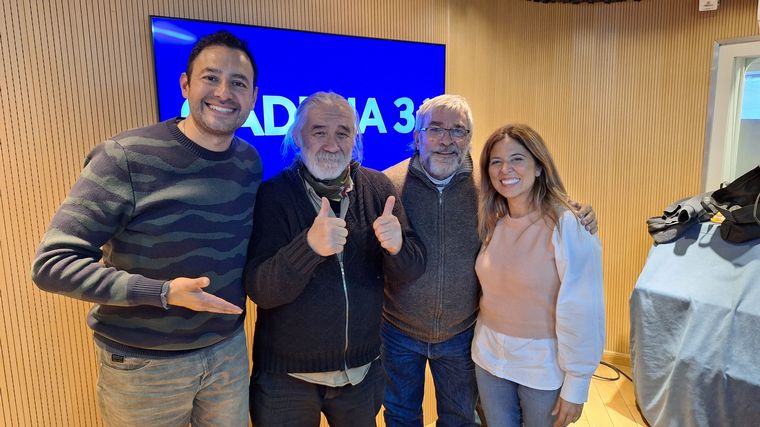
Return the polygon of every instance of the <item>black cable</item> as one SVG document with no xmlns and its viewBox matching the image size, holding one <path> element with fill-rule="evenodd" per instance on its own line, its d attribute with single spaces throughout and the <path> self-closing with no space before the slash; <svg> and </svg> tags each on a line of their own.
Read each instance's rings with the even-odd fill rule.
<svg viewBox="0 0 760 427">
<path fill-rule="evenodd" d="M 616 376 L 614 377 L 608 377 L 600 375 L 595 374 L 594 373 L 592 377 L 599 380 L 608 381 L 616 381 L 620 379 L 621 378 L 620 371 L 614 368 L 613 369 L 614 373 L 615 372 Z M 605 363 L 600 361 L 600 365 Z"/>
<path fill-rule="evenodd" d="M 600 361 L 600 364 L 606 366 L 614 371 L 616 375 L 615 377 L 607 377 L 595 374 L 594 373 L 593 378 L 606 381 L 616 381 L 620 379 L 621 375 L 628 379 L 629 381 L 633 382 L 632 378 L 616 366 L 611 364 L 604 361 Z"/>
</svg>

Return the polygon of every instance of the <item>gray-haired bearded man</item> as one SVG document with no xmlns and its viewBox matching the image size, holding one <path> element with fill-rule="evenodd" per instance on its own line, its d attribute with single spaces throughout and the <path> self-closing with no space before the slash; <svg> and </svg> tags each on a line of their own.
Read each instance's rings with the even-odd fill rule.
<svg viewBox="0 0 760 427">
<path fill-rule="evenodd" d="M 318 425 L 321 411 L 332 426 L 373 426 L 382 401 L 384 385 L 383 371 L 380 361 L 380 326 L 384 285 L 402 287 L 419 276 L 425 268 L 425 251 L 408 222 L 391 183 L 382 173 L 363 167 L 351 158 L 360 158 L 361 148 L 355 111 L 342 96 L 332 93 L 319 92 L 305 99 L 297 110 L 295 120 L 283 144 L 296 150 L 296 159 L 292 165 L 261 185 L 258 197 L 245 281 L 248 294 L 257 305 L 251 389 L 251 417 L 258 427 L 279 426 Z"/>
</svg>

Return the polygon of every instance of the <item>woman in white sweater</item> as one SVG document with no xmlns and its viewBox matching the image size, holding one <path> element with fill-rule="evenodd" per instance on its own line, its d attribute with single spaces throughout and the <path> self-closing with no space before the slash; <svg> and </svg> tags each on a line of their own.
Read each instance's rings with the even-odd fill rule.
<svg viewBox="0 0 760 427">
<path fill-rule="evenodd" d="M 483 290 L 472 350 L 480 396 L 487 422 L 491 426 L 560 427 L 576 421 L 580 416 L 588 394 L 591 377 L 599 362 L 604 345 L 604 310 L 600 243 L 598 238 L 586 232 L 573 213 L 556 167 L 541 136 L 525 124 L 503 126 L 490 136 L 483 150 L 480 163 L 482 174 L 479 219 L 479 234 L 484 243 L 476 263 L 476 271 Z"/>
</svg>

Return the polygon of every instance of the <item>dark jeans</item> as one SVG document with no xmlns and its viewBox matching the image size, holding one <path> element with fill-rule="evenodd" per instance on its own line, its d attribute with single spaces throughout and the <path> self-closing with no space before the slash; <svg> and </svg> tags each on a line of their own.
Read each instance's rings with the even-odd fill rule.
<svg viewBox="0 0 760 427">
<path fill-rule="evenodd" d="M 428 343 L 410 337 L 388 323 L 383 321 L 381 355 L 386 374 L 386 391 L 384 399 L 384 419 L 388 427 L 405 426 L 423 426 L 422 405 L 424 389 L 426 363 L 429 362 L 434 382 L 438 416 L 437 426 L 475 426 L 479 425 L 475 410 L 477 394 L 474 366 L 471 356 L 471 345 L 474 327 L 441 343 Z"/>
<path fill-rule="evenodd" d="M 380 360 L 373 362 L 365 378 L 358 384 L 339 387 L 331 387 L 310 383 L 281 373 L 255 372 L 251 379 L 250 388 L 250 406 L 251 418 L 255 427 L 284 426 L 318 426 L 320 422 L 320 413 L 324 413 L 331 427 L 376 426 L 375 418 L 381 406 L 384 388 L 384 381 L 382 365 Z"/>
</svg>

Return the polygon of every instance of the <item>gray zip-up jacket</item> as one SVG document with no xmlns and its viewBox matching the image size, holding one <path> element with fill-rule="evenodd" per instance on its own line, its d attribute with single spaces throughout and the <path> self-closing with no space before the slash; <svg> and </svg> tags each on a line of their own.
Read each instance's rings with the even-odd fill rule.
<svg viewBox="0 0 760 427">
<path fill-rule="evenodd" d="M 410 223 L 426 247 L 427 261 L 425 272 L 416 281 L 400 286 L 386 286 L 383 315 L 386 320 L 409 336 L 426 342 L 437 343 L 444 341 L 468 329 L 474 324 L 478 309 L 480 290 L 474 267 L 480 247 L 480 241 L 477 234 L 477 186 L 473 174 L 472 158 L 468 155 L 463 165 L 442 192 L 428 179 L 420 164 L 419 153 L 415 152 L 413 157 L 385 171 L 399 193 Z"/>
</svg>

